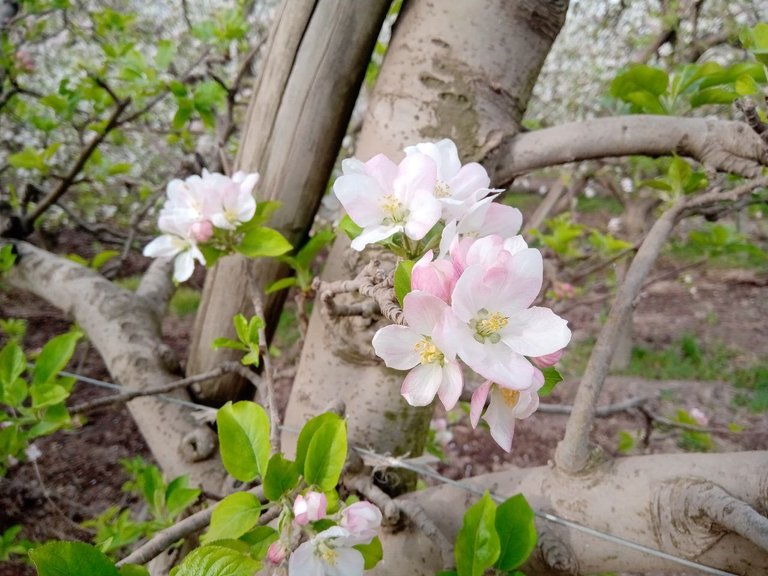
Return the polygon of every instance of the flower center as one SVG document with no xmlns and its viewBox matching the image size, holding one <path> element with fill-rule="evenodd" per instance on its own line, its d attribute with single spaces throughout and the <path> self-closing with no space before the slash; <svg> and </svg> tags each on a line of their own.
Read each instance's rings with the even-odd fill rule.
<svg viewBox="0 0 768 576">
<path fill-rule="evenodd" d="M 449 184 L 441 181 L 437 181 L 435 185 L 434 192 L 435 197 L 440 198 L 447 198 L 452 196 L 452 190 Z"/>
<path fill-rule="evenodd" d="M 498 343 L 502 339 L 498 332 L 508 324 L 509 318 L 503 315 L 499 312 L 490 313 L 488 310 L 483 308 L 479 311 L 477 315 L 468 325 L 475 330 L 474 339 L 483 344 L 487 340 L 494 344 Z"/>
<path fill-rule="evenodd" d="M 323 562 L 330 566 L 335 566 L 337 562 L 337 554 L 335 550 L 324 544 L 319 545 L 319 554 Z"/>
<path fill-rule="evenodd" d="M 440 363 L 442 365 L 444 358 L 443 354 L 435 345 L 431 340 L 425 337 L 415 345 L 414 349 L 419 355 L 421 365 L 422 364 Z"/>
<path fill-rule="evenodd" d="M 516 390 L 509 389 L 499 386 L 499 390 L 506 405 L 510 408 L 514 408 L 518 404 L 520 396 L 520 392 Z"/>
<path fill-rule="evenodd" d="M 381 202 L 381 209 L 385 212 L 386 216 L 383 223 L 389 225 L 401 223 L 406 219 L 408 212 L 402 205 L 400 201 L 393 195 L 389 194 L 389 195 L 384 196 Z"/>
</svg>

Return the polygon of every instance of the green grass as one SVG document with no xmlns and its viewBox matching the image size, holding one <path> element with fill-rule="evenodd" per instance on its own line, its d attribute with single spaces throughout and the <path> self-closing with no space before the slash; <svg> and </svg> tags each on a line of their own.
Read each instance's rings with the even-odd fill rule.
<svg viewBox="0 0 768 576">
<path fill-rule="evenodd" d="M 612 215 L 621 215 L 624 211 L 624 207 L 618 199 L 612 196 L 604 196 L 596 195 L 592 198 L 588 198 L 583 195 L 578 195 L 576 207 L 578 212 L 585 213 L 606 213 Z"/>
<path fill-rule="evenodd" d="M 733 372 L 732 363 L 735 353 L 722 345 L 713 347 L 709 350 L 703 350 L 694 336 L 686 333 L 676 342 L 666 348 L 659 350 L 642 347 L 634 347 L 629 366 L 624 374 L 643 376 L 644 378 L 666 380 L 722 380 L 730 378 Z"/>
<path fill-rule="evenodd" d="M 734 386 L 742 390 L 735 398 L 734 403 L 739 406 L 745 406 L 754 412 L 763 412 L 768 411 L 768 361 L 763 361 L 748 369 L 740 369 L 735 371 L 733 380 Z"/>
</svg>

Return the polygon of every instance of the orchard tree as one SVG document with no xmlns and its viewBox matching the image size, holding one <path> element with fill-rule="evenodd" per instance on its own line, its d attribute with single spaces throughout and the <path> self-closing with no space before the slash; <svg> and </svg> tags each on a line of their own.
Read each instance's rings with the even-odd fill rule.
<svg viewBox="0 0 768 576">
<path fill-rule="evenodd" d="M 269 548 L 269 561 L 279 565 L 290 553 L 289 572 L 301 574 L 300 564 L 321 570 L 375 556 L 371 529 L 383 520 L 381 574 L 432 573 L 451 566 L 453 540 L 458 574 L 479 574 L 491 566 L 507 571 L 517 568 L 509 542 L 534 540 L 503 532 L 504 520 L 533 522 L 530 509 L 511 499 L 496 507 L 491 498 L 521 493 L 538 513 L 538 545 L 525 564 L 526 573 L 582 573 L 716 567 L 715 573 L 757 573 L 768 568 L 768 523 L 765 498 L 767 453 L 659 455 L 611 459 L 590 442 L 598 398 L 622 332 L 651 269 L 678 221 L 695 214 L 717 217 L 764 198 L 768 160 L 764 114 L 751 100 L 764 88 L 768 31 L 762 24 L 740 36 L 756 59 L 733 66 L 695 63 L 711 41 L 683 24 L 697 21 L 703 2 L 663 6 L 673 16 L 640 61 L 648 61 L 663 45 L 686 38 L 685 65 L 671 74 L 643 64 L 618 75 L 611 92 L 627 113 L 526 131 L 522 121 L 540 72 L 566 17 L 568 3 L 530 0 L 446 2 L 410 0 L 403 4 L 356 142 L 355 161 L 347 161 L 333 189 L 350 217 L 343 220 L 321 278 L 311 283 L 307 261 L 327 238 L 314 237 L 291 258 L 269 259 L 304 243 L 326 188 L 389 3 L 296 0 L 277 8 L 246 117 L 232 176 L 204 174 L 170 185 L 159 225 L 164 234 L 144 252 L 157 257 L 134 293 L 119 287 L 94 270 L 41 249 L 23 240 L 46 210 L 79 176 L 52 177 L 53 191 L 8 214 L 5 282 L 38 295 L 69 313 L 100 352 L 113 378 L 137 395 L 128 404 L 155 456 L 169 477 L 185 473 L 208 492 L 222 493 L 228 474 L 245 483 L 261 476 L 265 486 L 234 493 L 212 509 L 191 516 L 132 553 L 124 562 L 146 563 L 180 538 L 212 521 L 211 533 L 227 539 L 245 535 L 220 528 L 228 505 L 244 516 L 256 497 L 282 502 L 280 527 L 331 521 L 306 535 L 311 546 L 289 539 Z M 551 365 L 571 337 L 560 318 L 543 308 L 529 308 L 541 287 L 542 261 L 517 235 L 520 213 L 487 202 L 521 175 L 561 164 L 638 155 L 670 158 L 656 186 L 662 191 L 650 229 L 641 233 L 581 381 L 565 434 L 549 466 L 507 470 L 413 493 L 413 460 L 424 448 L 435 395 L 450 409 L 462 393 L 460 361 L 487 381 L 470 392 L 473 425 L 484 411 L 495 440 L 508 450 L 515 418 L 527 416 L 538 403 L 537 389 L 558 379 Z M 266 343 L 283 302 L 280 283 L 297 285 L 304 297 L 317 293 L 279 439 Z M 195 261 L 210 264 L 192 339 L 186 379 L 180 379 L 158 327 L 174 285 L 188 277 Z M 222 461 L 217 459 L 216 435 L 209 423 L 192 420 L 185 409 L 149 395 L 192 384 L 195 398 L 219 406 L 243 393 L 243 380 L 255 385 L 270 415 L 252 404 L 226 404 L 217 414 Z M 98 112 L 113 111 L 95 131 L 95 149 L 132 103 L 98 77 L 89 82 L 101 88 Z M 342 485 L 377 504 L 384 514 L 352 505 L 327 515 L 325 499 L 341 476 Z M 675 115 L 701 105 L 730 103 L 742 95 L 743 122 Z M 261 445 L 232 452 L 234 430 L 251 426 Z M 194 208 L 194 199 L 211 190 L 228 190 L 214 208 Z M 323 492 L 305 491 L 291 471 L 298 464 L 307 485 L 322 486 Z M 191 105 L 206 122 L 205 90 Z M 189 88 L 170 82 L 182 110 Z M 44 166 L 55 153 L 46 148 L 34 160 Z M 191 552 L 188 566 L 202 558 L 204 547 Z M 241 359 L 262 367 L 260 374 L 239 364 Z M 25 90 L 10 73 L 10 91 Z M 327 411 L 345 413 L 345 426 Z M 342 469 L 347 446 L 357 446 Z M 250 194 L 260 173 L 256 204 Z M 14 161 L 34 161 L 29 152 Z"/>
</svg>

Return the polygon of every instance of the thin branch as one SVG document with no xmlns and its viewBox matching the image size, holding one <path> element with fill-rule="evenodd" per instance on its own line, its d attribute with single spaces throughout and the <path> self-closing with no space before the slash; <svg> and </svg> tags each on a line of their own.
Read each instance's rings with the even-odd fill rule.
<svg viewBox="0 0 768 576">
<path fill-rule="evenodd" d="M 219 503 L 199 511 L 187 517 L 173 525 L 157 533 L 148 541 L 116 563 L 118 567 L 127 564 L 145 564 L 159 555 L 176 542 L 201 529 L 209 524 L 213 512 Z M 255 495 L 261 500 L 263 499 L 263 491 L 260 485 L 247 492 Z"/>
<path fill-rule="evenodd" d="M 102 131 L 94 137 L 85 149 L 83 149 L 80 155 L 70 170 L 54 189 L 36 206 L 32 213 L 25 217 L 25 225 L 30 226 L 67 191 L 85 166 L 93 153 L 113 129 L 118 126 L 121 115 L 130 104 L 132 99 L 128 98 L 119 102 L 109 118 L 106 125 Z"/>
<path fill-rule="evenodd" d="M 603 406 L 596 408 L 595 413 L 595 417 L 605 417 L 628 411 L 639 407 L 655 399 L 657 396 L 642 397 L 632 398 L 622 402 Z M 573 409 L 572 405 L 550 404 L 543 403 L 539 405 L 537 412 L 548 414 L 558 414 L 567 415 L 572 413 Z"/>
<path fill-rule="evenodd" d="M 279 428 L 281 423 L 275 399 L 274 390 L 273 372 L 266 334 L 263 321 L 258 331 L 259 337 L 259 349 L 263 365 L 263 377 L 261 381 L 263 384 L 264 398 L 270 418 L 270 442 L 273 453 L 280 453 L 280 433 Z M 264 312 L 260 294 L 256 291 L 256 287 L 252 284 L 252 302 L 255 315 L 264 320 Z"/>
<path fill-rule="evenodd" d="M 99 398 L 76 405 L 70 409 L 70 413 L 77 414 L 110 405 L 124 403 L 136 398 L 164 394 L 189 386 L 196 383 L 202 382 L 219 377 L 224 374 L 235 372 L 240 372 L 241 365 L 236 362 L 227 362 L 208 372 L 181 379 L 164 385 L 148 388 L 141 390 L 127 390 L 118 394 Z"/>
</svg>

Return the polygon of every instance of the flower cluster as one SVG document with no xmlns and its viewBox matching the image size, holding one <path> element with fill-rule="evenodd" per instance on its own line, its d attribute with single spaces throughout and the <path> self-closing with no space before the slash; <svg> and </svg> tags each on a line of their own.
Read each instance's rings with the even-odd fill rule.
<svg viewBox="0 0 768 576">
<path fill-rule="evenodd" d="M 488 400 L 489 404 L 483 418 L 489 423 L 494 440 L 504 449 L 510 451 L 515 420 L 528 417 L 538 408 L 538 391 L 545 382 L 541 369 L 555 364 L 571 337 L 567 322 L 546 308 L 533 306 L 543 282 L 543 263 L 540 251 L 530 248 L 518 233 L 523 219 L 518 209 L 492 202 L 498 196 L 489 187 L 490 179 L 480 164 L 461 165 L 455 145 L 447 139 L 434 144 L 426 143 L 404 149 L 407 155 L 398 166 L 380 154 L 366 163 L 348 159 L 343 165 L 344 173 L 333 186 L 337 196 L 353 221 L 363 229 L 351 245 L 358 250 L 373 242 L 381 242 L 401 256 L 418 259 L 411 271 L 411 291 L 402 299 L 406 326 L 392 325 L 380 329 L 373 338 L 374 351 L 391 369 L 410 370 L 402 385 L 402 395 L 414 407 L 430 404 L 437 395 L 448 411 L 457 403 L 464 385 L 464 366 L 482 377 L 486 381 L 473 392 L 470 415 L 475 427 Z"/>
<path fill-rule="evenodd" d="M 175 179 L 167 185 L 167 198 L 159 216 L 158 225 L 163 234 L 148 244 L 143 252 L 146 257 L 174 257 L 174 278 L 178 283 L 187 280 L 193 273 L 195 260 L 205 266 L 206 259 L 199 246 L 212 240 L 217 230 L 222 231 L 224 236 L 236 230 L 238 226 L 251 220 L 256 212 L 256 202 L 252 194 L 260 176 L 256 173 L 248 174 L 239 171 L 231 177 L 203 170 L 202 176 L 192 175 L 185 180 Z"/>
<path fill-rule="evenodd" d="M 347 576 L 362 575 L 364 570 L 364 556 L 355 546 L 369 544 L 376 536 L 381 525 L 382 515 L 377 507 L 367 502 L 357 502 L 345 507 L 339 512 L 331 516 L 327 515 L 328 502 L 324 493 L 309 490 L 305 495 L 297 495 L 290 514 L 294 521 L 283 530 L 283 537 L 270 545 L 267 555 L 269 561 L 274 567 L 283 563 L 290 549 L 294 529 L 299 529 L 309 538 L 297 547 L 290 556 L 288 564 L 288 576 L 315 576 L 343 574 Z M 333 524 L 319 531 L 312 529 L 315 522 Z"/>
</svg>

